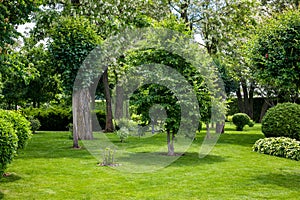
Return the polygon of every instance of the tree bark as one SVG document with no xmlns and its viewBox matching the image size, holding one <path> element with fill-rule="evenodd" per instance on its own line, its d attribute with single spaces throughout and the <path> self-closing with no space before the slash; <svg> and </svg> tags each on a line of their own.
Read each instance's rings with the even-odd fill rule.
<svg viewBox="0 0 300 200">
<path fill-rule="evenodd" d="M 112 112 L 112 102 L 111 98 L 109 85 L 108 78 L 108 70 L 105 70 L 104 74 L 103 72 L 103 78 L 104 90 L 106 102 L 106 124 L 104 132 L 113 132 L 114 130 L 114 128 L 112 120 L 113 119 Z"/>
<path fill-rule="evenodd" d="M 243 113 L 245 112 L 243 100 L 241 93 L 241 91 L 239 87 L 236 92 L 238 104 L 239 111 Z"/>
<path fill-rule="evenodd" d="M 216 133 L 220 133 L 218 134 L 223 133 L 224 133 L 224 128 L 225 124 L 223 123 L 217 122 L 216 125 Z"/>
<path fill-rule="evenodd" d="M 210 131 L 210 127 L 208 121 L 206 124 L 206 138 L 210 139 L 211 138 Z"/>
<path fill-rule="evenodd" d="M 243 92 L 243 98 L 244 108 L 244 112 L 247 114 L 249 114 L 249 101 L 248 90 L 246 80 L 242 80 L 241 83 L 242 88 Z"/>
<path fill-rule="evenodd" d="M 248 104 L 249 102 L 248 109 L 249 107 L 248 112 L 249 112 L 248 114 L 251 119 L 254 119 L 253 105 L 254 103 L 254 90 L 255 88 L 253 83 L 251 83 L 249 91 L 249 97 L 248 102 L 249 100 Z"/>
<path fill-rule="evenodd" d="M 259 123 L 261 123 L 264 116 L 266 112 L 269 107 L 268 103 L 265 101 L 267 100 L 265 100 L 262 106 L 262 107 L 260 115 Z"/>
<path fill-rule="evenodd" d="M 123 87 L 117 84 L 116 89 L 116 94 L 115 115 L 115 119 L 122 119 L 123 117 L 123 106 L 124 92 Z"/>
<path fill-rule="evenodd" d="M 167 138 L 168 150 L 168 154 L 166 155 L 171 156 L 175 155 L 174 154 L 174 150 L 173 141 L 174 134 L 172 134 L 172 140 L 171 142 L 171 137 L 170 130 L 167 130 Z"/>
<path fill-rule="evenodd" d="M 241 93 L 241 89 L 239 87 L 236 93 L 238 101 L 238 107 L 240 112 L 245 113 L 246 113 L 252 120 L 254 116 L 253 111 L 253 104 L 254 92 L 255 86 L 254 88 L 254 83 L 252 83 L 251 82 L 249 90 L 248 88 L 246 80 L 242 79 L 240 83 L 241 83 L 241 87 L 243 92 L 243 96 Z"/>
<path fill-rule="evenodd" d="M 93 139 L 92 128 L 91 111 L 90 107 L 91 101 L 91 97 L 90 92 L 88 88 L 84 88 L 74 93 L 72 98 L 73 110 L 73 147 L 75 148 L 79 148 L 78 141 L 78 139 L 86 140 L 90 140 Z"/>
</svg>

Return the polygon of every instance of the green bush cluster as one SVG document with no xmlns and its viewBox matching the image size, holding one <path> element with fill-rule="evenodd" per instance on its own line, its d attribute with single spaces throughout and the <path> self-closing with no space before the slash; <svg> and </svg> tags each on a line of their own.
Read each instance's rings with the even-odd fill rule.
<svg viewBox="0 0 300 200">
<path fill-rule="evenodd" d="M 253 151 L 266 154 L 287 158 L 299 161 L 300 159 L 300 142 L 294 139 L 289 138 L 285 137 L 269 137 L 271 138 L 266 138 L 257 140 L 253 147 Z"/>
<path fill-rule="evenodd" d="M 18 149 L 20 149 L 24 148 L 28 139 L 30 138 L 31 134 L 31 125 L 30 123 L 21 113 L 14 111 L 0 110 L 0 118 L 1 118 L 11 123 L 17 135 L 18 139 Z"/>
<path fill-rule="evenodd" d="M 28 116 L 34 116 L 32 117 L 39 120 L 41 125 L 40 130 L 47 131 L 68 131 L 68 124 L 72 123 L 72 109 L 70 108 L 61 107 L 57 106 L 52 106 L 48 108 L 28 108 L 21 110 Z"/>
<path fill-rule="evenodd" d="M 236 130 L 239 131 L 243 131 L 244 126 L 247 125 L 250 127 L 253 127 L 254 125 L 254 123 L 248 115 L 244 113 L 237 113 L 233 115 L 232 120 L 232 121 L 236 127 Z"/>
<path fill-rule="evenodd" d="M 283 104 L 279 104 L 274 107 L 269 109 L 264 117 L 262 121 L 262 131 L 266 137 L 278 137 L 282 136 L 292 138 L 298 140 L 300 139 L 300 105 L 293 103 L 281 103 Z"/>
<path fill-rule="evenodd" d="M 16 154 L 18 149 L 23 148 L 24 148 L 27 142 L 31 135 L 30 124 L 30 122 L 26 120 L 27 119 L 18 112 L 12 111 L 10 111 L 0 110 L 0 175 L 2 176 L 7 165 L 11 162 L 13 158 Z"/>
</svg>

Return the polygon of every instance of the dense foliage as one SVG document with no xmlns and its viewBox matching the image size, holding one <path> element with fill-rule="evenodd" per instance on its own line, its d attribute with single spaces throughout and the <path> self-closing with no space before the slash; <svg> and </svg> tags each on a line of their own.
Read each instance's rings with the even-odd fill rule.
<svg viewBox="0 0 300 200">
<path fill-rule="evenodd" d="M 90 52 L 92 50 L 100 43 L 101 39 L 97 34 L 96 30 L 96 26 L 92 24 L 84 17 L 63 17 L 53 24 L 53 28 L 51 29 L 50 33 L 52 40 L 48 46 L 52 62 L 57 68 L 57 72 L 61 74 L 61 79 L 65 90 L 68 95 L 73 91 L 73 86 L 77 72 L 84 60 Z M 82 75 L 89 76 L 89 74 L 84 74 Z"/>
<path fill-rule="evenodd" d="M 274 107 L 269 109 L 264 117 L 262 121 L 262 131 L 266 137 L 276 137 L 283 136 L 296 139 L 299 140 L 300 138 L 300 107 L 298 104 L 292 103 L 281 103 L 283 104 L 279 104 Z"/>
<path fill-rule="evenodd" d="M 32 116 L 34 118 L 39 120 L 41 125 L 40 130 L 55 131 L 67 131 L 68 129 L 68 124 L 72 123 L 72 112 L 70 108 L 66 108 L 57 106 L 52 106 L 48 108 L 27 108 L 22 110 L 23 113 L 28 116 Z"/>
<path fill-rule="evenodd" d="M 294 139 L 289 138 L 285 137 L 271 137 L 269 138 L 260 139 L 254 144 L 253 149 L 253 151 L 266 154 L 287 158 L 299 161 L 300 159 L 300 142 Z"/>
<path fill-rule="evenodd" d="M 247 125 L 250 127 L 251 127 L 255 124 L 254 123 L 248 115 L 244 113 L 238 113 L 234 114 L 232 118 L 232 122 L 236 125 L 236 130 L 239 131 L 243 131 L 244 126 Z"/>
<path fill-rule="evenodd" d="M 28 140 L 31 136 L 31 127 L 30 123 L 20 112 L 12 111 L 0 110 L 0 118 L 4 119 L 11 123 L 17 135 L 18 139 L 18 149 L 23 149 L 25 146 Z"/>
<path fill-rule="evenodd" d="M 8 121 L 7 120 L 0 117 L 0 175 L 1 177 L 3 173 L 7 166 L 12 160 L 15 155 L 16 155 L 18 146 L 18 137 L 16 134 L 12 124 Z"/>
<path fill-rule="evenodd" d="M 254 40 L 252 46 L 250 58 L 252 61 L 255 68 L 255 75 L 258 81 L 263 85 L 271 87 L 279 93 L 285 96 L 286 100 L 290 100 L 291 96 L 294 97 L 300 87 L 300 82 L 299 78 L 300 74 L 300 31 L 300 12 L 299 8 L 294 10 L 290 10 L 277 14 L 270 18 L 263 21 L 261 25 L 257 28 L 257 32 L 254 36 Z"/>
</svg>

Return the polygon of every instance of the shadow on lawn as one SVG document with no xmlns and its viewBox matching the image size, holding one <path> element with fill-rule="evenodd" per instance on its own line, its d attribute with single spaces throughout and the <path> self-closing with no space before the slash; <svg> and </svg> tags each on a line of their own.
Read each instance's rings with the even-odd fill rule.
<svg viewBox="0 0 300 200">
<path fill-rule="evenodd" d="M 4 195 L 0 190 L 0 199 L 4 199 Z"/>
<path fill-rule="evenodd" d="M 220 144 L 234 144 L 239 145 L 252 147 L 253 145 L 258 139 L 263 138 L 263 135 L 259 134 L 245 134 L 241 133 L 237 134 L 228 134 L 224 133 L 226 134 L 222 134 L 217 143 Z"/>
<path fill-rule="evenodd" d="M 298 172 L 297 174 L 291 173 L 286 173 L 282 174 L 276 173 L 268 173 L 270 174 L 265 174 L 257 176 L 254 178 L 252 179 L 255 181 L 265 185 L 266 184 L 276 185 L 278 186 L 287 188 L 293 190 L 299 191 L 300 179 L 300 175 Z"/>
<path fill-rule="evenodd" d="M 0 179 L 0 183 L 4 183 L 13 182 L 21 179 L 21 177 L 17 175 L 12 173 L 12 174 L 7 175 L 9 176 L 1 177 Z"/>
<path fill-rule="evenodd" d="M 200 159 L 198 153 L 196 152 L 185 152 L 183 155 L 174 157 L 175 156 L 168 156 L 167 157 L 166 152 L 143 152 L 139 153 L 135 153 L 129 154 L 123 157 L 118 157 L 116 161 L 121 163 L 124 162 L 129 163 L 133 165 L 152 165 L 156 163 L 160 163 L 169 160 L 178 159 L 173 162 L 170 162 L 170 166 L 196 166 L 200 164 L 212 164 L 218 162 L 223 162 L 225 161 L 224 157 L 213 155 L 208 155 L 205 157 Z M 147 154 L 147 159 L 145 159 L 145 154 Z"/>
</svg>

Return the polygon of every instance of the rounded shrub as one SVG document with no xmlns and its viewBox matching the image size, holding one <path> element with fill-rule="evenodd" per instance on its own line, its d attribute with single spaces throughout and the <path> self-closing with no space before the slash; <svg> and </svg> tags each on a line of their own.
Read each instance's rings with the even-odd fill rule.
<svg viewBox="0 0 300 200">
<path fill-rule="evenodd" d="M 236 126 L 236 130 L 239 131 L 243 131 L 244 126 L 247 125 L 250 127 L 253 127 L 254 125 L 254 123 L 248 115 L 244 113 L 237 113 L 233 115 L 232 120 L 233 124 Z"/>
<path fill-rule="evenodd" d="M 20 113 L 16 111 L 0 110 L 0 118 L 4 119 L 12 123 L 14 129 L 15 129 L 18 139 L 18 148 L 21 149 L 25 147 L 28 140 L 31 136 L 31 125 L 29 121 Z"/>
<path fill-rule="evenodd" d="M 0 176 L 2 176 L 7 165 L 8 164 L 11 162 L 13 158 L 16 154 L 18 146 L 18 138 L 13 127 L 13 124 L 5 119 L 1 118 L 0 119 Z"/>
<path fill-rule="evenodd" d="M 279 104 L 274 107 L 269 109 L 264 117 L 262 121 L 262 131 L 266 137 L 278 137 L 282 136 L 292 138 L 298 140 L 300 139 L 300 107 L 298 104 L 292 103 L 281 103 L 283 104 Z"/>
</svg>

